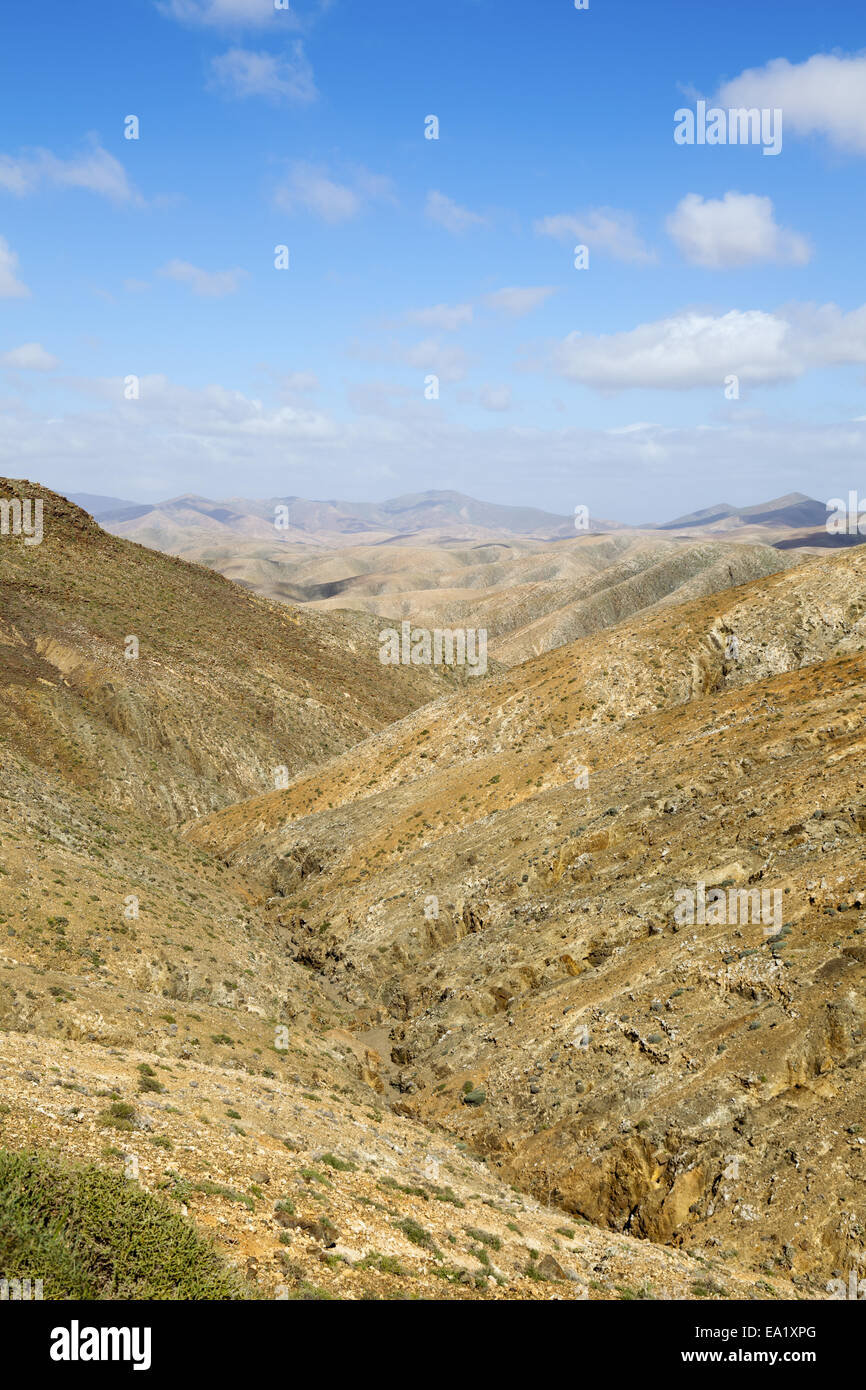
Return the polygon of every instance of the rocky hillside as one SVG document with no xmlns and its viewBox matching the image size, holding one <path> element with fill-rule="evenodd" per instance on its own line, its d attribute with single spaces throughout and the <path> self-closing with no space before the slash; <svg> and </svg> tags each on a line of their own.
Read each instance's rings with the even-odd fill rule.
<svg viewBox="0 0 866 1390">
<path fill-rule="evenodd" d="M 718 1256 L 758 1277 L 787 1276 L 804 1292 L 860 1260 L 866 1232 L 864 1070 L 866 1051 L 863 843 L 866 821 L 864 690 L 866 683 L 866 549 L 857 549 L 615 627 L 522 665 L 473 692 L 439 701 L 368 741 L 361 757 L 339 759 L 290 788 L 206 818 L 187 833 L 259 885 L 263 905 L 290 952 L 338 990 L 355 1011 L 354 1033 L 380 1055 L 391 1098 L 399 1112 L 459 1136 L 513 1184 L 596 1224 Z M 681 894 L 723 888 L 725 920 L 688 923 L 677 917 Z M 766 891 L 769 918 L 754 917 L 754 891 Z"/>
</svg>

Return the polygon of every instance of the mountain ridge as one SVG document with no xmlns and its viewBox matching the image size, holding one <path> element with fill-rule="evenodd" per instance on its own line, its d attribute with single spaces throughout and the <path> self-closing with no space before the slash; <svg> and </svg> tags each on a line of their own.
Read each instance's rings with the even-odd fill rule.
<svg viewBox="0 0 866 1390">
<path fill-rule="evenodd" d="M 238 520 L 251 517 L 273 524 L 274 509 L 281 505 L 295 511 L 291 525 L 302 531 L 326 530 L 331 534 L 344 530 L 355 535 L 354 526 L 373 533 L 387 528 L 387 523 L 400 522 L 396 534 L 405 534 L 457 522 L 506 535 L 525 535 L 548 540 L 570 536 L 575 533 L 575 519 L 528 506 L 484 502 L 454 490 L 430 490 L 399 495 L 379 503 L 360 503 L 334 499 L 310 500 L 294 494 L 260 500 L 236 498 L 213 500 L 191 492 L 155 503 L 135 503 L 95 497 L 89 494 L 70 494 L 70 499 L 84 505 L 83 498 L 99 504 L 97 520 L 120 524 L 153 514 L 170 515 L 171 510 L 190 506 L 208 516 L 221 511 Z M 629 524 L 614 520 L 587 519 L 589 531 L 617 530 L 650 531 L 685 529 L 727 522 L 730 526 L 765 522 L 797 530 L 826 520 L 826 505 L 804 494 L 798 492 L 741 507 L 722 502 L 668 521 Z M 331 520 L 331 528 L 323 525 L 325 519 Z"/>
</svg>

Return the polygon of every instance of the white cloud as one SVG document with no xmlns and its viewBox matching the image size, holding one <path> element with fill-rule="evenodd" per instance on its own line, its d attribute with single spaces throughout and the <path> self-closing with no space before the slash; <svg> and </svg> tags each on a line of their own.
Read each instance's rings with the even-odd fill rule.
<svg viewBox="0 0 866 1390">
<path fill-rule="evenodd" d="M 732 310 L 722 315 L 685 312 L 623 332 L 597 336 L 572 333 L 554 349 L 553 368 L 565 378 L 612 392 L 635 387 L 670 389 L 721 386 L 729 373 L 751 383 L 771 383 L 796 379 L 813 367 L 866 363 L 866 305 L 847 314 L 832 304 L 822 306 L 794 305 L 776 313 Z"/>
<path fill-rule="evenodd" d="M 374 201 L 393 201 L 392 182 L 386 177 L 373 174 L 361 167 L 352 171 L 349 182 L 337 182 L 326 168 L 297 161 L 291 168 L 288 180 L 276 189 L 274 197 L 278 206 L 291 213 L 295 213 L 301 208 L 305 208 L 332 226 L 358 216 L 367 203 Z"/>
<path fill-rule="evenodd" d="M 441 304 L 409 312 L 406 316 L 407 322 L 417 323 L 444 331 L 454 331 L 473 320 L 473 309 L 471 304 L 465 303 L 454 305 Z"/>
<path fill-rule="evenodd" d="M 728 191 L 722 199 L 705 199 L 694 193 L 685 196 L 667 220 L 667 230 L 686 259 L 693 264 L 712 269 L 730 268 L 761 262 L 803 265 L 811 258 L 811 247 L 805 238 L 776 224 L 771 198 Z"/>
<path fill-rule="evenodd" d="M 38 343 L 27 343 L 0 355 L 0 365 L 9 368 L 22 370 L 49 371 L 54 369 L 60 365 L 59 360 L 48 352 Z"/>
<path fill-rule="evenodd" d="M 307 208 L 328 223 L 334 224 L 354 218 L 361 211 L 361 199 L 354 190 L 329 178 L 325 173 L 310 166 L 299 164 L 294 167 L 290 180 L 277 191 L 276 202 L 288 211 L 294 211 L 300 206 Z"/>
<path fill-rule="evenodd" d="M 286 495 L 355 496 L 359 487 L 378 490 L 383 479 L 391 494 L 444 485 L 440 462 L 445 459 L 462 492 L 526 501 L 527 477 L 532 479 L 534 503 L 564 513 L 573 507 L 575 460 L 580 460 L 581 496 L 595 514 L 629 521 L 662 520 L 716 500 L 719 477 L 732 501 L 772 496 L 796 489 L 824 499 L 862 485 L 866 424 L 845 419 L 832 423 L 745 418 L 739 405 L 715 425 L 677 428 L 645 425 L 628 433 L 573 427 L 551 429 L 509 426 L 507 415 L 491 416 L 487 428 L 469 428 L 448 419 L 448 392 L 433 410 L 418 389 L 392 388 L 378 402 L 369 382 L 358 389 L 364 414 L 337 418 L 320 411 L 269 404 L 218 385 L 190 391 L 161 377 L 144 377 L 139 401 L 124 401 L 122 380 L 79 383 L 79 389 L 98 401 L 78 411 L 35 411 L 21 400 L 0 402 L 0 475 L 32 477 L 56 488 L 110 493 L 117 482 L 117 458 L 123 458 L 125 485 L 130 495 L 171 496 L 182 490 L 218 497 Z"/>
<path fill-rule="evenodd" d="M 246 396 L 243 392 L 217 385 L 194 389 L 174 383 L 161 373 L 139 378 L 140 398 L 133 401 L 123 400 L 123 379 L 104 378 L 73 383 L 80 390 L 105 402 L 117 402 L 127 418 L 148 420 L 151 427 L 159 427 L 161 421 L 167 420 L 197 436 L 200 444 L 219 437 L 242 436 L 252 439 L 262 436 L 293 435 L 298 439 L 320 437 L 333 433 L 336 425 L 319 411 L 301 409 L 288 405 L 266 409 L 260 400 Z"/>
<path fill-rule="evenodd" d="M 285 101 L 303 104 L 315 100 L 318 95 L 311 66 L 299 39 L 292 44 L 290 55 L 276 55 L 266 52 L 235 48 L 212 59 L 213 85 L 233 98 L 244 99 L 251 96 L 259 96 L 274 103 Z"/>
<path fill-rule="evenodd" d="M 479 394 L 479 400 L 483 409 L 492 412 L 506 412 L 511 408 L 512 400 L 511 388 L 507 385 L 498 385 L 484 384 Z"/>
<path fill-rule="evenodd" d="M 486 218 L 458 204 L 446 195 L 434 190 L 428 193 L 424 212 L 428 218 L 455 234 L 461 233 L 472 226 L 486 225 Z"/>
<path fill-rule="evenodd" d="M 4 237 L 0 236 L 0 298 L 21 298 L 30 296 L 30 289 L 17 278 L 18 256 L 12 249 Z"/>
<path fill-rule="evenodd" d="M 485 296 L 484 302 L 488 307 L 514 317 L 522 317 L 541 305 L 556 291 L 555 287 L 506 287 Z"/>
<path fill-rule="evenodd" d="M 239 268 L 221 271 L 206 271 L 186 261 L 174 259 L 158 270 L 158 274 L 189 286 L 194 293 L 202 297 L 221 297 L 236 292 L 242 279 L 246 278 L 248 272 Z"/>
<path fill-rule="evenodd" d="M 792 131 L 801 135 L 824 135 L 834 146 L 866 154 L 866 53 L 855 55 L 817 54 L 796 65 L 783 58 L 774 59 L 761 68 L 748 69 L 721 87 L 715 101 L 727 107 L 781 108 L 783 113 L 783 134 Z"/>
<path fill-rule="evenodd" d="M 25 196 L 34 192 L 42 185 L 81 188 L 118 203 L 132 202 L 140 204 L 144 201 L 131 184 L 121 163 L 95 142 L 91 149 L 71 159 L 64 160 L 45 149 L 36 149 L 18 158 L 0 154 L 0 187 L 18 196 Z"/>
<path fill-rule="evenodd" d="M 656 253 L 649 250 L 637 232 L 633 214 L 606 207 L 598 207 L 579 212 L 549 216 L 534 222 L 535 233 L 563 240 L 575 239 L 587 245 L 591 252 L 602 252 L 616 259 L 636 264 L 650 264 L 656 260 Z"/>
</svg>

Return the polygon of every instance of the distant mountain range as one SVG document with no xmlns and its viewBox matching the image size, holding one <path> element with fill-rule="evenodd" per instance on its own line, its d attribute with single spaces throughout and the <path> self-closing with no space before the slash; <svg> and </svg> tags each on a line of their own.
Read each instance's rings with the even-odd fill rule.
<svg viewBox="0 0 866 1390">
<path fill-rule="evenodd" d="M 828 514 L 825 504 L 802 493 L 791 493 L 773 500 L 748 507 L 739 508 L 724 503 L 684 516 L 660 525 L 657 529 L 664 530 L 705 527 L 716 529 L 728 529 L 742 525 L 780 525 L 796 528 L 824 526 Z"/>
<path fill-rule="evenodd" d="M 374 538 L 435 532 L 439 540 L 463 540 L 484 534 L 551 539 L 575 535 L 573 519 L 530 507 L 514 507 L 480 501 L 456 492 L 441 491 L 405 495 L 379 503 L 310 500 L 295 496 L 256 500 L 237 498 L 217 501 L 190 494 L 153 504 L 140 504 L 82 494 L 70 494 L 70 498 L 108 529 L 139 539 L 139 533 L 212 532 L 215 537 L 231 531 L 236 537 L 273 539 L 275 508 L 287 507 L 291 531 L 334 538 L 341 536 Z M 619 529 L 616 522 L 593 522 L 591 530 Z"/>
<path fill-rule="evenodd" d="M 288 524 L 283 537 L 319 539 L 323 544 L 336 545 L 343 537 L 359 543 L 423 537 L 441 543 L 520 537 L 549 541 L 574 537 L 581 532 L 574 519 L 536 508 L 484 502 L 455 491 L 430 491 L 399 496 L 381 503 L 310 500 L 295 496 L 257 500 L 233 498 L 216 501 L 190 493 L 150 505 L 84 493 L 69 493 L 69 499 L 86 510 L 109 531 L 162 550 L 187 550 L 190 545 L 233 540 L 275 540 L 274 520 L 276 507 L 287 507 Z M 794 493 L 743 508 L 724 502 L 668 521 L 631 526 L 619 521 L 590 517 L 586 530 L 596 534 L 628 530 L 687 534 L 740 532 L 736 539 L 759 539 L 771 544 L 824 546 L 848 540 L 828 536 L 824 528 L 827 512 L 825 504 L 802 493 Z"/>
</svg>

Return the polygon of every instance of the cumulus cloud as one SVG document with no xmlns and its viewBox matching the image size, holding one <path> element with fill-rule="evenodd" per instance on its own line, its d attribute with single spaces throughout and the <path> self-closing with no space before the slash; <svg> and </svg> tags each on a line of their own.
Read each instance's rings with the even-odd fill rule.
<svg viewBox="0 0 866 1390">
<path fill-rule="evenodd" d="M 473 307 L 469 303 L 450 305 L 444 303 L 426 308 L 409 311 L 405 317 L 408 322 L 416 323 L 443 331 L 454 331 L 473 320 Z"/>
<path fill-rule="evenodd" d="M 51 371 L 60 365 L 59 360 L 44 349 L 41 344 L 33 342 L 24 344 L 16 348 L 0 354 L 0 363 L 3 367 L 21 370 L 44 371 Z"/>
<path fill-rule="evenodd" d="M 239 99 L 257 96 L 276 104 L 286 101 L 299 104 L 304 104 L 314 101 L 318 95 L 311 66 L 306 56 L 301 40 L 295 40 L 288 54 L 277 55 L 263 51 L 234 48 L 211 60 L 212 85 L 226 95 Z"/>
<path fill-rule="evenodd" d="M 540 287 L 506 287 L 485 296 L 484 303 L 490 308 L 513 317 L 522 317 L 541 305 L 556 291 L 555 287 L 544 286 Z"/>
<path fill-rule="evenodd" d="M 239 268 L 220 271 L 206 271 L 186 261 L 174 259 L 158 270 L 159 275 L 189 286 L 193 293 L 202 297 L 221 297 L 236 292 L 241 281 L 248 276 L 248 272 Z"/>
<path fill-rule="evenodd" d="M 430 219 L 454 234 L 459 234 L 474 226 L 486 225 L 486 218 L 460 205 L 443 193 L 433 190 L 428 193 L 425 208 L 425 215 Z"/>
<path fill-rule="evenodd" d="M 845 314 L 834 303 L 822 306 L 794 305 L 775 313 L 733 310 L 721 315 L 685 312 L 623 332 L 597 336 L 572 333 L 553 350 L 552 366 L 565 378 L 605 390 L 616 391 L 636 387 L 680 390 L 721 385 L 729 373 L 751 383 L 772 383 L 796 379 L 813 367 L 866 363 L 866 305 Z"/>
<path fill-rule="evenodd" d="M 722 199 L 705 199 L 694 192 L 685 196 L 667 220 L 667 231 L 689 263 L 711 269 L 727 269 L 762 262 L 803 265 L 811 259 L 811 246 L 805 238 L 776 224 L 771 198 L 728 191 Z"/>
<path fill-rule="evenodd" d="M 375 201 L 394 202 L 393 187 L 390 178 L 373 174 L 361 166 L 353 170 L 339 183 L 325 167 L 298 161 L 292 165 L 287 179 L 275 189 L 274 199 L 277 205 L 293 215 L 303 208 L 332 225 L 353 219 L 368 205 Z"/>
<path fill-rule="evenodd" d="M 656 253 L 647 248 L 638 233 L 633 214 L 608 207 L 597 207 L 581 212 L 552 215 L 536 221 L 534 227 L 536 234 L 563 240 L 576 240 L 588 246 L 591 252 L 601 252 L 615 259 L 635 264 L 649 264 L 656 261 Z"/>
<path fill-rule="evenodd" d="M 0 298 L 18 298 L 29 297 L 30 291 L 26 285 L 17 278 L 18 256 L 12 249 L 4 237 L 0 236 Z"/>
<path fill-rule="evenodd" d="M 774 59 L 761 68 L 748 69 L 732 80 L 722 85 L 715 99 L 716 104 L 728 107 L 782 108 L 783 116 L 783 133 L 824 136 L 834 146 L 861 154 L 866 153 L 866 52 L 854 55 L 817 54 L 798 64 L 783 58 Z"/>
<path fill-rule="evenodd" d="M 43 186 L 80 188 L 106 198 L 115 203 L 143 203 L 143 199 L 130 182 L 123 167 L 117 159 L 95 142 L 90 149 L 70 159 L 62 159 L 46 149 L 37 149 L 27 152 L 16 158 L 8 155 L 0 155 L 0 187 L 19 197 L 30 195 Z"/>
</svg>

